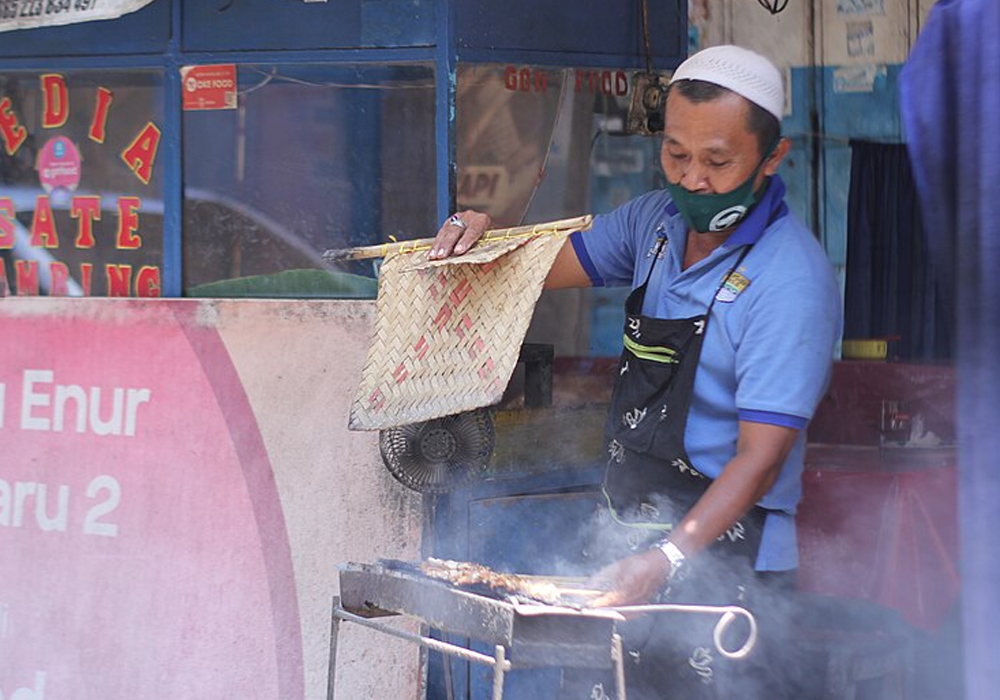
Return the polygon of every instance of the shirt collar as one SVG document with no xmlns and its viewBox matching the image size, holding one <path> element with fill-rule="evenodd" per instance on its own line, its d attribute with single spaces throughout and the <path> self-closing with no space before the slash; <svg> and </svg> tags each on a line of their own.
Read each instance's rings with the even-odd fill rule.
<svg viewBox="0 0 1000 700">
<path fill-rule="evenodd" d="M 788 214 L 788 208 L 784 200 L 786 189 L 780 176 L 775 175 L 768 178 L 768 183 L 766 191 L 759 201 L 724 243 L 724 247 L 736 247 L 755 244 L 761 237 L 767 228 L 775 222 Z"/>
<path fill-rule="evenodd" d="M 674 257 L 679 269 L 683 261 L 681 259 L 686 246 L 686 226 L 682 217 L 678 209 L 671 198 L 665 206 L 665 213 L 668 218 L 665 223 L 666 232 L 669 243 L 670 255 L 671 253 Z"/>
</svg>

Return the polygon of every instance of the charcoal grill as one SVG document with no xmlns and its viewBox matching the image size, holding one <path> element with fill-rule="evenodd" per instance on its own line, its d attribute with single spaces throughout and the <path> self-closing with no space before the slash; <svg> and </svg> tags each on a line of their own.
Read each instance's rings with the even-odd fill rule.
<svg viewBox="0 0 1000 700">
<path fill-rule="evenodd" d="M 717 651 L 730 658 L 744 658 L 756 643 L 757 627 L 752 613 L 737 606 L 650 605 L 592 609 L 549 605 L 509 598 L 505 599 L 468 590 L 420 574 L 417 565 L 401 568 L 383 563 L 369 564 L 345 564 L 340 571 L 340 595 L 333 600 L 327 700 L 335 700 L 336 645 L 341 621 L 359 624 L 439 652 L 493 668 L 493 700 L 502 700 L 505 674 L 512 669 L 546 667 L 614 669 L 616 700 L 626 700 L 622 643 L 615 625 L 625 620 L 623 613 L 686 613 L 719 615 L 713 638 Z M 493 657 L 469 648 L 397 629 L 380 622 L 376 618 L 404 614 L 418 619 L 428 627 L 453 635 L 470 638 L 493 645 Z M 739 617 L 746 618 L 750 631 L 743 646 L 735 650 L 725 648 L 722 641 L 726 628 Z"/>
</svg>

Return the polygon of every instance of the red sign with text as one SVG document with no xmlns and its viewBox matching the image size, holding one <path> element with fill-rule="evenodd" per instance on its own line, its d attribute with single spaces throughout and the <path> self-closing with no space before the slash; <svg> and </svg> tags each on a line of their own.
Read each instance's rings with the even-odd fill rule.
<svg viewBox="0 0 1000 700">
<path fill-rule="evenodd" d="M 184 111 L 206 110 L 237 109 L 237 87 L 236 67 L 232 64 L 189 66 L 181 69 L 182 87 L 182 106 Z"/>
</svg>

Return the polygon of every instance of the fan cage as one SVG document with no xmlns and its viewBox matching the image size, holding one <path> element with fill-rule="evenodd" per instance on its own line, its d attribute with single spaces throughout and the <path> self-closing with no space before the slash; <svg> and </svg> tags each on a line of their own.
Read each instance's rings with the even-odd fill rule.
<svg viewBox="0 0 1000 700">
<path fill-rule="evenodd" d="M 379 444 L 383 462 L 392 476 L 405 486 L 420 493 L 442 493 L 450 491 L 485 471 L 493 454 L 495 443 L 495 430 L 491 412 L 485 408 L 473 411 L 380 431 Z"/>
</svg>

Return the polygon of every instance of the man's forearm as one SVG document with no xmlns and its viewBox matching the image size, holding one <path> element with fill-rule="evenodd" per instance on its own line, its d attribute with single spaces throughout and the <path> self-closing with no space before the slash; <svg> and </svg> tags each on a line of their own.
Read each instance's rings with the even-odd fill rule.
<svg viewBox="0 0 1000 700">
<path fill-rule="evenodd" d="M 669 539 L 689 558 L 707 548 L 735 524 L 766 492 L 772 481 L 749 465 L 742 464 L 738 455 L 726 467 L 723 473 L 715 480 L 671 534 Z"/>
<path fill-rule="evenodd" d="M 710 546 L 730 528 L 765 495 L 775 481 L 798 433 L 788 428 L 745 423 L 741 425 L 740 439 L 737 453 L 672 533 L 669 539 L 688 557 L 693 556 Z"/>
</svg>

